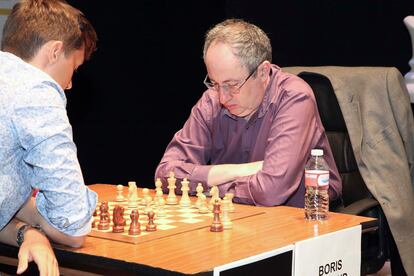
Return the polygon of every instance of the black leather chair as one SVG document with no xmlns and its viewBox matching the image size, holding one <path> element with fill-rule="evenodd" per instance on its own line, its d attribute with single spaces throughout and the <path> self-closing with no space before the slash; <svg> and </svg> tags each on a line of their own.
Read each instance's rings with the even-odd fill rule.
<svg viewBox="0 0 414 276">
<path fill-rule="evenodd" d="M 328 78 L 320 74 L 309 72 L 302 72 L 298 76 L 305 80 L 313 89 L 321 119 L 326 131 L 336 164 L 342 179 L 343 187 L 342 204 L 334 207 L 332 211 L 364 216 L 375 217 L 378 221 L 378 226 L 363 231 L 361 249 L 361 275 L 375 272 L 382 268 L 386 260 L 397 255 L 397 257 L 392 262 L 393 271 L 397 271 L 401 271 L 402 267 L 395 244 L 390 233 L 389 227 L 380 205 L 367 188 L 359 172 L 345 122 L 331 83 Z M 396 272 L 392 275 L 405 275 L 398 272 Z"/>
</svg>

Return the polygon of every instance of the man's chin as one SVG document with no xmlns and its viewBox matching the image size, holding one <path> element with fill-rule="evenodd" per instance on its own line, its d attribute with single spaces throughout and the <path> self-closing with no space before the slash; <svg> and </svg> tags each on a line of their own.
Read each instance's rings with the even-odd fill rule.
<svg viewBox="0 0 414 276">
<path fill-rule="evenodd" d="M 235 105 L 231 105 L 224 107 L 227 109 L 229 113 L 233 115 L 238 116 L 242 113 L 241 112 L 237 106 Z"/>
<path fill-rule="evenodd" d="M 240 118 L 245 118 L 246 120 L 250 119 L 251 116 L 256 112 L 252 111 L 254 112 L 248 112 L 244 111 L 246 112 L 238 111 L 240 112 L 229 112 L 233 115 Z"/>
</svg>

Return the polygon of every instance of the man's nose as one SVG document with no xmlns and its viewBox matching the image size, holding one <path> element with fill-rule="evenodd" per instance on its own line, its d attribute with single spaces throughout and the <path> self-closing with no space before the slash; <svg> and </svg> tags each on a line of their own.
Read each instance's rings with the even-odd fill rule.
<svg viewBox="0 0 414 276">
<path fill-rule="evenodd" d="M 72 81 L 70 81 L 67 85 L 65 89 L 66 90 L 70 90 L 72 87 Z"/>
<path fill-rule="evenodd" d="M 227 102 L 231 98 L 229 94 L 229 93 L 222 88 L 220 86 L 219 91 L 219 95 L 220 103 L 223 104 Z"/>
</svg>

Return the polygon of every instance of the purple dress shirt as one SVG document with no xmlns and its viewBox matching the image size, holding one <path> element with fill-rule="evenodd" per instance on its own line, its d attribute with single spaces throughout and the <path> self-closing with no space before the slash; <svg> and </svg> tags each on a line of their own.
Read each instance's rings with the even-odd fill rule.
<svg viewBox="0 0 414 276">
<path fill-rule="evenodd" d="M 264 206 L 286 205 L 300 207 L 304 207 L 304 167 L 310 155 L 310 150 L 316 148 L 323 149 L 325 159 L 330 167 L 330 182 L 329 192 L 330 200 L 335 200 L 341 195 L 342 185 L 323 126 L 321 122 L 312 90 L 303 80 L 294 75 L 282 72 L 280 68 L 272 65 L 272 74 L 262 102 L 255 114 L 248 120 L 231 115 L 219 102 L 219 96 L 217 91 L 207 90 L 198 102 L 192 109 L 190 116 L 182 129 L 177 132 L 169 144 L 154 176 L 162 179 L 164 191 L 168 183 L 166 179 L 170 171 L 174 172 L 177 179 L 177 193 L 180 188 L 180 180 L 185 177 L 190 181 L 190 192 L 195 193 L 195 189 L 198 183 L 202 183 L 205 191 L 209 189 L 207 182 L 208 172 L 213 164 L 235 164 L 246 163 L 264 160 L 262 170 L 253 175 L 238 178 L 234 181 L 218 185 L 221 197 L 227 192 L 235 193 L 234 202 Z"/>
</svg>

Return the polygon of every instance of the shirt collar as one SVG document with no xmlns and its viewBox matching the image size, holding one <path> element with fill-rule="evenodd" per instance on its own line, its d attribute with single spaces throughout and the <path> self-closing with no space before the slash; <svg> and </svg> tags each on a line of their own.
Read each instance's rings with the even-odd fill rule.
<svg viewBox="0 0 414 276">
<path fill-rule="evenodd" d="M 0 55 L 4 55 L 4 57 L 6 57 L 17 62 L 22 66 L 28 67 L 30 71 L 33 72 L 33 80 L 34 80 L 46 83 L 50 86 L 54 88 L 60 95 L 66 107 L 67 102 L 67 99 L 64 91 L 60 85 L 48 74 L 37 67 L 25 61 L 18 56 L 12 53 L 8 52 L 0 51 Z"/>
<path fill-rule="evenodd" d="M 272 101 L 272 93 L 273 89 L 272 89 L 276 75 L 278 75 L 280 71 L 280 67 L 276 65 L 272 64 L 269 78 L 269 82 L 267 88 L 266 88 L 264 97 L 260 106 L 258 109 L 258 116 L 256 117 L 260 118 L 264 116 L 269 108 L 270 105 Z"/>
</svg>

